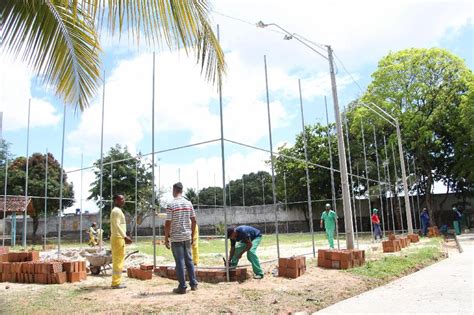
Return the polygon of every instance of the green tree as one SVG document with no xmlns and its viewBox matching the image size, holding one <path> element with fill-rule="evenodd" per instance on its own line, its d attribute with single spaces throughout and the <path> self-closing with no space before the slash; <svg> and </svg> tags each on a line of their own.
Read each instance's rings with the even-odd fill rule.
<svg viewBox="0 0 474 315">
<path fill-rule="evenodd" d="M 36 243 L 36 233 L 39 223 L 39 218 L 44 216 L 44 200 L 46 168 L 46 160 L 45 155 L 38 153 L 34 153 L 28 160 L 29 167 L 28 180 L 28 195 L 33 196 L 44 197 L 40 198 L 31 197 L 36 213 L 32 216 L 33 222 L 33 242 Z M 47 213 L 54 216 L 58 215 L 59 204 L 61 168 L 60 164 L 50 152 L 48 155 L 48 196 L 53 198 L 48 200 Z M 8 167 L 8 194 L 13 195 L 25 195 L 25 189 L 26 163 L 26 157 L 16 157 Z M 72 183 L 68 183 L 65 171 L 63 174 L 63 209 L 72 206 L 74 202 L 74 191 Z"/>
<path fill-rule="evenodd" d="M 372 102 L 383 108 L 400 121 L 403 138 L 403 145 L 409 157 L 415 157 L 421 180 L 420 188 L 425 195 L 431 218 L 435 219 L 432 210 L 432 188 L 435 181 L 442 181 L 450 187 L 459 187 L 460 183 L 471 185 L 468 179 L 472 177 L 472 168 L 468 171 L 462 171 L 465 161 L 473 161 L 472 138 L 468 136 L 473 134 L 472 113 L 473 99 L 472 95 L 474 76 L 472 72 L 460 58 L 445 50 L 437 48 L 427 49 L 412 48 L 387 55 L 379 63 L 378 68 L 372 75 L 373 79 L 361 101 L 368 103 Z M 394 128 L 364 108 L 358 106 L 354 115 L 356 127 L 358 123 L 357 119 L 362 117 L 376 124 L 378 129 L 388 136 L 389 143 L 396 145 L 396 134 Z"/>
<path fill-rule="evenodd" d="M 58 97 L 62 98 L 65 103 L 77 106 L 82 110 L 87 107 L 94 96 L 100 83 L 101 49 L 99 34 L 104 25 L 110 34 L 128 32 L 130 38 L 138 44 L 143 37 L 147 45 L 160 47 L 167 46 L 173 49 L 184 48 L 187 53 L 193 52 L 202 71 L 208 80 L 220 83 L 225 70 L 224 55 L 210 24 L 209 17 L 210 8 L 208 1 L 128 0 L 2 0 L 0 7 L 0 16 L 2 16 L 2 43 L 8 53 L 15 57 L 20 54 L 43 80 L 44 84 L 53 86 Z"/>
<path fill-rule="evenodd" d="M 104 201 L 104 205 L 102 213 L 104 218 L 108 218 L 111 210 L 111 201 L 112 197 L 111 193 L 124 195 L 126 202 L 123 208 L 124 212 L 134 218 L 135 212 L 135 178 L 137 178 L 137 190 L 138 198 L 137 209 L 139 223 L 147 216 L 151 214 L 152 188 L 152 181 L 151 164 L 143 159 L 137 159 L 132 156 L 126 147 L 122 147 L 118 144 L 111 148 L 103 158 L 104 165 L 102 175 L 102 197 Z M 92 185 L 88 199 L 94 199 L 97 204 L 100 208 L 100 183 L 101 175 L 100 168 L 101 162 L 99 158 L 94 164 L 95 169 L 94 172 L 96 178 Z M 159 206 L 159 194 L 157 194 L 156 205 Z"/>
<path fill-rule="evenodd" d="M 199 203 L 204 206 L 209 207 L 213 207 L 214 205 L 221 206 L 222 206 L 222 196 L 223 196 L 221 187 L 206 187 L 208 188 L 204 188 L 199 191 Z"/>
</svg>

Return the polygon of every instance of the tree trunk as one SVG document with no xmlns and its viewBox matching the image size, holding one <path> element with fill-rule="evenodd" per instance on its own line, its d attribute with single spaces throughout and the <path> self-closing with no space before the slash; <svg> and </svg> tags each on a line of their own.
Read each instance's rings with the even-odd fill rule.
<svg viewBox="0 0 474 315">
<path fill-rule="evenodd" d="M 431 192 L 432 184 L 432 176 L 430 172 L 429 172 L 427 178 L 426 190 L 425 192 L 426 204 L 430 218 L 430 225 L 437 225 L 437 220 L 435 220 L 434 214 L 434 210 L 432 204 L 432 196 Z"/>
</svg>

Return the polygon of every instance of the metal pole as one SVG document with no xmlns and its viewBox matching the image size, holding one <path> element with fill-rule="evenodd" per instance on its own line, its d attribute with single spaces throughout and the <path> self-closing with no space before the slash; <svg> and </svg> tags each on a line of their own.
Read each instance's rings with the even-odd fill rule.
<svg viewBox="0 0 474 315">
<path fill-rule="evenodd" d="M 385 229 L 384 210 L 383 205 L 382 190 L 382 186 L 380 174 L 380 167 L 378 153 L 378 147 L 376 133 L 375 126 L 373 125 L 374 145 L 376 158 L 377 172 L 377 176 L 379 183 L 379 197 L 381 210 L 382 224 L 383 237 L 385 237 Z"/>
<path fill-rule="evenodd" d="M 402 209 L 400 199 L 399 195 L 398 197 L 397 187 L 398 175 L 396 163 L 395 152 L 393 146 L 393 144 L 391 144 L 391 148 L 394 166 L 395 179 L 394 181 L 397 200 L 399 207 L 400 218 L 401 228 L 401 232 L 404 233 L 404 227 Z"/>
<path fill-rule="evenodd" d="M 391 181 L 389 163 L 390 165 L 389 160 L 387 146 L 386 139 L 384 135 L 383 139 L 384 143 L 385 159 L 386 162 L 385 162 L 387 170 L 388 183 L 390 195 L 391 212 L 392 220 L 392 224 L 393 232 L 394 234 L 396 229 L 395 222 L 394 209 L 393 200 L 393 196 L 391 188 Z"/>
<path fill-rule="evenodd" d="M 230 177 L 228 177 L 228 181 L 229 193 L 229 207 L 232 207 L 231 196 L 231 188 Z"/>
<path fill-rule="evenodd" d="M 48 197 L 47 199 L 48 193 L 48 170 L 49 156 L 48 149 L 46 149 L 45 166 L 45 192 L 44 209 L 45 213 L 44 214 L 44 237 L 43 241 L 44 249 L 46 250 L 47 227 L 47 203 Z"/>
<path fill-rule="evenodd" d="M 180 168 L 178 168 L 178 181 L 181 182 L 180 172 Z"/>
<path fill-rule="evenodd" d="M 316 254 L 315 248 L 314 229 L 313 225 L 312 206 L 310 179 L 309 168 L 308 164 L 307 141 L 304 118 L 304 112 L 303 107 L 301 87 L 301 82 L 298 78 L 299 95 L 300 101 L 300 111 L 302 128 L 303 142 L 304 147 L 305 167 L 306 178 L 307 198 L 307 202 L 310 221 L 310 231 L 312 239 L 312 243 L 313 259 Z"/>
<path fill-rule="evenodd" d="M 101 138 L 100 161 L 100 184 L 99 182 L 100 189 L 100 193 L 99 198 L 100 198 L 99 221 L 99 229 L 101 230 L 101 234 L 103 229 L 102 224 L 102 214 L 104 205 L 103 200 L 103 169 L 104 165 L 103 152 L 104 128 L 104 120 L 105 98 L 105 82 L 106 84 L 105 75 L 105 71 L 104 69 L 103 88 L 102 104 L 101 121 Z M 100 233 L 99 245 L 99 249 L 101 252 L 102 248 L 103 237 Z"/>
<path fill-rule="evenodd" d="M 404 197 L 406 213 L 408 232 L 409 234 L 413 234 L 413 226 L 411 214 L 411 210 L 408 193 L 408 189 L 407 180 L 404 157 L 403 149 L 402 145 L 401 136 L 400 126 L 397 120 L 396 122 L 396 126 L 398 145 L 399 154 L 403 185 L 404 193 Z"/>
<path fill-rule="evenodd" d="M 362 210 L 360 188 L 361 184 L 360 183 L 360 177 L 359 168 L 358 164 L 356 164 L 357 182 L 358 201 L 359 210 L 359 214 L 360 220 L 359 219 L 360 227 L 360 231 L 362 234 L 363 230 L 363 225 Z"/>
<path fill-rule="evenodd" d="M 410 168 L 410 164 L 408 160 L 408 157 L 405 158 L 407 158 L 407 162 L 406 167 L 407 165 L 408 179 L 408 184 L 410 185 L 409 193 L 409 197 L 411 209 L 413 209 L 412 216 L 413 222 L 413 226 L 416 230 L 417 227 L 416 212 L 416 210 L 414 204 L 414 197 L 411 192 L 412 186 L 413 185 L 409 183 L 413 181 L 410 180 L 410 173 L 411 175 Z"/>
<path fill-rule="evenodd" d="M 285 208 L 287 220 L 286 225 L 287 223 L 287 233 L 289 233 L 289 224 L 288 211 L 287 194 L 287 188 L 286 177 L 286 173 L 285 171 L 283 175 L 284 183 L 284 190 L 285 204 Z"/>
<path fill-rule="evenodd" d="M 59 210 L 59 217 L 58 238 L 58 259 L 60 259 L 61 251 L 61 235 L 62 225 L 63 195 L 63 191 L 64 169 L 64 148 L 65 136 L 66 114 L 66 104 L 64 105 L 63 124 L 62 144 L 61 153 L 61 157 L 60 184 L 60 189 Z"/>
<path fill-rule="evenodd" d="M 110 198 L 111 210 L 113 207 L 113 162 L 111 159 L 110 170 Z"/>
<path fill-rule="evenodd" d="M 199 191 L 199 173 L 198 171 L 196 172 L 197 178 L 197 203 L 198 203 L 197 205 L 198 211 L 199 213 L 200 207 Z"/>
<path fill-rule="evenodd" d="M 25 186 L 25 206 L 23 218 L 23 248 L 26 249 L 27 227 L 27 219 L 28 197 L 28 190 L 29 168 L 29 143 L 30 121 L 30 115 L 31 103 L 31 99 L 29 99 L 28 108 L 28 118 L 27 133 L 26 154 L 26 165 Z"/>
<path fill-rule="evenodd" d="M 139 241 L 138 240 L 138 235 L 137 230 L 138 226 L 137 222 L 138 218 L 138 159 L 136 159 L 135 162 L 135 204 L 134 202 L 135 210 L 135 216 L 134 220 L 135 226 L 134 228 L 135 232 L 135 242 Z"/>
<path fill-rule="evenodd" d="M 278 214 L 276 192 L 275 176 L 274 165 L 274 160 L 273 149 L 272 136 L 271 119 L 270 104 L 269 100 L 268 79 L 266 56 L 264 54 L 265 74 L 266 91 L 267 111 L 268 120 L 269 136 L 269 145 L 271 154 L 270 155 L 272 183 L 273 207 L 275 218 L 275 231 L 276 235 L 277 255 L 280 259 L 279 237 L 278 220 Z M 301 88 L 300 90 L 300 101 L 301 99 Z M 311 218 L 311 213 L 310 216 Z M 313 251 L 314 253 L 314 248 Z"/>
<path fill-rule="evenodd" d="M 215 210 L 217 207 L 217 191 L 216 187 L 217 189 L 216 183 L 215 172 L 214 175 L 214 192 Z"/>
<path fill-rule="evenodd" d="M 224 131 L 223 110 L 222 91 L 222 87 L 220 82 L 218 88 L 219 99 L 220 119 L 220 128 L 221 156 L 222 178 L 223 203 L 224 217 L 224 228 L 225 246 L 226 268 L 226 280 L 229 281 L 229 257 L 228 248 L 227 225 L 227 208 L 226 204 L 225 173 L 225 160 Z M 219 42 L 220 40 L 220 34 L 219 25 L 217 25 L 217 36 Z"/>
<path fill-rule="evenodd" d="M 332 50 L 331 46 L 327 46 L 332 88 L 333 102 L 337 134 L 340 171 L 343 202 L 344 215 L 347 249 L 354 249 L 354 242 L 353 223 L 351 209 L 351 204 L 347 170 L 347 165 L 345 151 L 345 146 L 343 138 L 343 133 L 339 108 L 336 83 Z"/>
<path fill-rule="evenodd" d="M 337 216 L 336 194 L 335 192 L 334 173 L 333 165 L 332 152 L 332 147 L 331 138 L 329 130 L 329 119 L 327 105 L 327 101 L 326 96 L 324 97 L 325 105 L 326 118 L 327 126 L 327 130 L 328 146 L 329 150 L 330 168 L 331 190 L 332 198 L 332 202 L 333 208 L 336 213 L 336 218 Z M 338 230 L 338 223 L 336 226 L 336 234 L 338 249 L 340 249 L 340 246 Z"/>
<path fill-rule="evenodd" d="M 152 223 L 153 229 L 152 227 L 153 239 L 153 263 L 155 269 L 156 267 L 156 232 L 155 228 L 156 224 L 155 201 L 156 197 L 155 192 L 155 138 L 155 52 L 153 52 L 152 85 L 152 132 L 152 191 Z"/>
<path fill-rule="evenodd" d="M 5 246 L 5 236 L 6 216 L 6 206 L 7 196 L 8 176 L 8 156 L 6 151 L 5 153 L 5 172 L 4 191 L 3 210 L 4 210 L 3 221 L 4 219 L 3 227 L 3 231 L 2 246 Z"/>
<path fill-rule="evenodd" d="M 80 244 L 82 248 L 83 236 L 83 155 L 81 152 L 81 163 L 80 182 Z"/>
<path fill-rule="evenodd" d="M 262 189 L 262 196 L 263 208 L 264 216 L 263 214 L 264 222 L 264 233 L 267 234 L 266 218 L 265 207 L 266 203 L 265 202 L 265 198 L 264 181 L 264 176 L 261 177 Z"/>
<path fill-rule="evenodd" d="M 244 175 L 242 175 L 242 206 L 245 207 L 245 188 L 244 179 Z"/>
<path fill-rule="evenodd" d="M 349 130 L 348 125 L 347 118 L 344 114 L 345 133 L 346 135 L 349 166 L 350 178 L 350 182 L 352 194 L 352 204 L 354 213 L 355 223 L 354 221 L 356 244 L 357 248 L 359 248 L 358 227 L 357 211 L 357 207 L 355 199 L 354 182 L 353 176 L 353 172 L 351 158 L 351 153 L 349 137 Z M 327 109 L 326 112 L 327 114 Z"/>
<path fill-rule="evenodd" d="M 363 123 L 361 118 L 361 130 L 362 134 L 363 152 L 364 157 L 365 173 L 367 189 L 367 196 L 369 211 L 369 221 L 372 239 L 372 243 L 374 240 L 374 235 L 373 226 L 371 220 L 372 209 L 371 205 L 370 194 L 370 186 L 368 169 L 367 160 L 366 149 L 365 140 L 365 136 Z"/>
<path fill-rule="evenodd" d="M 161 184 L 161 164 L 158 164 L 158 199 L 160 199 L 161 193 L 160 194 Z M 161 236 L 161 224 L 158 224 L 158 235 Z M 161 212 L 161 205 L 162 204 L 158 203 L 158 212 Z M 158 157 L 158 161 L 161 161 L 160 157 L 159 159 Z"/>
</svg>

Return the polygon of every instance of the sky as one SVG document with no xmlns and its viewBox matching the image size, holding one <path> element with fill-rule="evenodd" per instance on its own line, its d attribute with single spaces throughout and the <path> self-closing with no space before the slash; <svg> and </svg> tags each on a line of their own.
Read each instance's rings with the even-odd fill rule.
<svg viewBox="0 0 474 315">
<path fill-rule="evenodd" d="M 264 59 L 266 55 L 273 146 L 290 145 L 302 128 L 299 107 L 298 79 L 301 80 L 305 124 L 326 123 L 324 104 L 326 95 L 330 122 L 334 121 L 333 107 L 327 61 L 295 40 L 283 40 L 283 33 L 275 25 L 262 29 L 255 26 L 257 22 L 274 23 L 313 42 L 332 46 L 336 57 L 338 95 L 341 108 L 358 97 L 370 82 L 379 60 L 388 53 L 412 47 L 424 48 L 437 47 L 445 48 L 465 60 L 469 68 L 474 68 L 474 6 L 472 1 L 456 0 L 340 1 L 290 1 L 227 1 L 212 1 L 211 23 L 219 25 L 221 44 L 225 53 L 227 72 L 223 85 L 224 138 L 269 150 L 269 136 L 265 84 Z M 161 151 L 220 138 L 219 99 L 216 88 L 205 81 L 193 56 L 187 56 L 185 52 L 134 45 L 124 37 L 121 41 L 104 35 L 100 37 L 104 52 L 102 57 L 105 74 L 104 152 L 116 144 L 127 146 L 131 153 L 151 153 L 151 129 L 153 54 L 155 50 L 155 151 Z M 26 155 L 28 103 L 31 99 L 29 153 L 50 151 L 60 161 L 61 156 L 63 105 L 47 86 L 42 85 L 25 63 L 2 52 L 0 56 L 0 109 L 3 113 L 3 138 L 11 144 L 11 151 L 15 156 Z M 100 158 L 102 85 L 96 97 L 83 113 L 67 107 L 64 158 L 64 166 L 75 187 L 76 198 L 87 198 L 89 185 L 95 176 L 89 171 L 82 172 L 82 192 L 80 167 L 82 158 L 84 168 Z M 169 195 L 170 186 L 180 179 L 186 188 L 222 186 L 220 142 L 215 142 L 156 154 L 157 169 L 156 182 Z M 265 162 L 269 157 L 265 152 L 230 143 L 225 143 L 226 181 L 239 178 L 246 173 L 269 169 Z M 93 202 L 85 202 L 84 210 L 94 211 Z"/>
</svg>

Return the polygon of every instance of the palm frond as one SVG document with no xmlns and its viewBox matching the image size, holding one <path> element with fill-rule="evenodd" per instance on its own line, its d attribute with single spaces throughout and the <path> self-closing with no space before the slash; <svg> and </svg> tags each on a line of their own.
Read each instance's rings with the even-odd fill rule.
<svg viewBox="0 0 474 315">
<path fill-rule="evenodd" d="M 143 33 L 147 44 L 161 46 L 165 44 L 172 49 L 184 48 L 187 53 L 191 52 L 195 53 L 197 61 L 201 67 L 201 71 L 205 76 L 207 80 L 220 85 L 226 70 L 223 51 L 212 29 L 209 19 L 210 8 L 207 1 L 185 0 L 81 0 L 81 6 L 100 26 L 105 25 L 110 33 L 126 31 L 131 34 L 133 39 L 139 42 L 141 33 Z"/>
<path fill-rule="evenodd" d="M 1 36 L 3 38 L 2 49 L 16 56 L 21 55 L 23 60 L 28 62 L 35 72 L 39 74 L 45 84 L 55 86 L 56 94 L 63 99 L 65 103 L 77 106 L 82 110 L 88 106 L 91 98 L 95 95 L 99 79 L 100 60 L 99 56 L 100 50 L 93 20 L 80 6 L 74 5 L 75 1 L 56 0 L 2 0 L 1 15 L 4 20 Z"/>
</svg>

